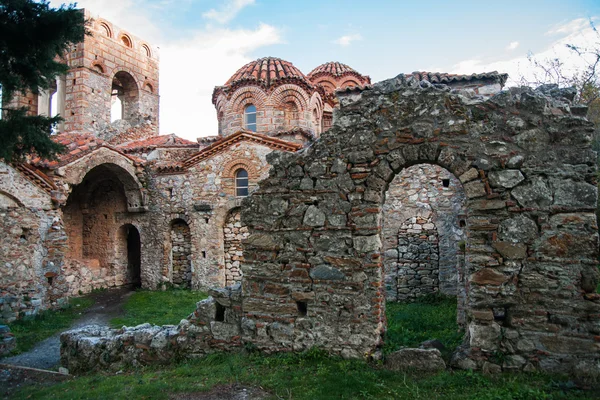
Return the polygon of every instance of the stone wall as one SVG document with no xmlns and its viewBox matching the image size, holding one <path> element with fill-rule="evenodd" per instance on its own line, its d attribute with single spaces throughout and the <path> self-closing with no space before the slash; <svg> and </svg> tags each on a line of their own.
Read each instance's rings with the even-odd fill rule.
<svg viewBox="0 0 600 400">
<path fill-rule="evenodd" d="M 246 227 L 242 226 L 241 221 L 240 209 L 234 209 L 227 216 L 223 230 L 224 232 L 224 245 L 225 267 L 225 286 L 230 286 L 237 283 L 240 283 L 242 279 L 241 264 L 243 260 L 243 256 L 242 241 L 248 237 L 248 232 Z"/>
<path fill-rule="evenodd" d="M 192 267 L 191 242 L 191 238 L 189 226 L 183 220 L 175 220 L 171 226 L 171 252 L 172 274 L 172 283 L 180 287 L 190 287 L 192 279 Z"/>
<path fill-rule="evenodd" d="M 398 233 L 397 264 L 395 278 L 397 282 L 397 301 L 413 300 L 423 295 L 438 292 L 439 288 L 439 268 L 438 233 L 431 217 L 425 219 L 418 217 L 413 217 L 401 225 Z"/>
<path fill-rule="evenodd" d="M 453 359 L 454 365 L 464 368 L 484 368 L 566 370 L 600 359 L 595 338 L 599 328 L 600 296 L 594 293 L 598 278 L 598 236 L 594 213 L 596 205 L 596 155 L 590 148 L 592 125 L 583 118 L 585 109 L 569 106 L 569 90 L 512 89 L 487 101 L 444 87 L 401 77 L 376 84 L 372 90 L 348 91 L 342 95 L 334 127 L 303 154 L 271 158 L 276 167 L 242 209 L 242 221 L 251 233 L 244 246 L 243 280 L 244 338 L 265 351 L 286 351 L 318 346 L 345 356 L 358 357 L 378 351 L 385 328 L 381 223 L 382 206 L 389 183 L 402 169 L 418 163 L 438 164 L 460 178 L 466 196 L 464 290 L 467 333 L 464 350 Z"/>
</svg>

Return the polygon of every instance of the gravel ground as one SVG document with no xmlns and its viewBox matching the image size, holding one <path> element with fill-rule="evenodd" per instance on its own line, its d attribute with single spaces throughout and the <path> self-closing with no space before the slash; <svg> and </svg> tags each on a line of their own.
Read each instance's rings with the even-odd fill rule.
<svg viewBox="0 0 600 400">
<path fill-rule="evenodd" d="M 108 325 L 111 319 L 123 314 L 122 306 L 130 295 L 134 292 L 128 288 L 117 288 L 93 293 L 89 296 L 96 302 L 91 307 L 87 309 L 81 317 L 72 324 L 71 329 L 93 324 L 104 325 Z M 57 368 L 60 358 L 60 333 L 57 334 L 39 343 L 29 351 L 15 356 L 0 359 L 0 363 L 5 364 L 32 368 L 47 369 L 52 369 Z"/>
</svg>

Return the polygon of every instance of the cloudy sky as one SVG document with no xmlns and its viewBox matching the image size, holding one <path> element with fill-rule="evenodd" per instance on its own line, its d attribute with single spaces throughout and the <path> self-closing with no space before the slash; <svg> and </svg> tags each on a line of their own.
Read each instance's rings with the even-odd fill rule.
<svg viewBox="0 0 600 400">
<path fill-rule="evenodd" d="M 600 38 L 590 27 L 590 18 L 600 27 L 600 0 L 522 1 L 505 0 L 501 2 L 432 0 L 425 2 L 393 0 L 289 0 L 79 0 L 78 4 L 160 47 L 161 134 L 173 133 L 189 139 L 217 134 L 216 112 L 210 100 L 214 86 L 224 84 L 235 71 L 250 60 L 266 56 L 276 56 L 290 61 L 306 74 L 318 65 L 328 61 L 340 61 L 371 77 L 374 82 L 414 71 L 468 73 L 498 70 L 509 73 L 514 80 L 530 73 L 527 55 L 532 54 L 541 59 L 559 57 L 566 60 L 571 68 L 578 67 L 565 45 L 571 43 L 584 46 L 599 42 Z M 63 1 L 52 1 L 53 6 Z"/>
</svg>

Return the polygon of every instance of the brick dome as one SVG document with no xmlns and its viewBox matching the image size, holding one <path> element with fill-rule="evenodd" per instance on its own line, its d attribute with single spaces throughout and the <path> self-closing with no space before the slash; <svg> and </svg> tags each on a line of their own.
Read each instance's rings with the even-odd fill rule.
<svg viewBox="0 0 600 400">
<path fill-rule="evenodd" d="M 290 62 L 278 58 L 270 57 L 265 57 L 253 61 L 243 66 L 223 85 L 231 87 L 249 83 L 256 83 L 265 88 L 269 88 L 277 85 L 281 83 L 293 83 L 311 86 L 304 74 Z"/>
<path fill-rule="evenodd" d="M 328 62 L 314 68 L 307 76 L 309 80 L 313 81 L 313 79 L 323 76 L 330 76 L 338 78 L 348 75 L 352 75 L 356 77 L 362 82 L 359 83 L 364 84 L 370 84 L 370 78 L 361 74 L 349 66 L 345 64 L 338 62 Z"/>
</svg>

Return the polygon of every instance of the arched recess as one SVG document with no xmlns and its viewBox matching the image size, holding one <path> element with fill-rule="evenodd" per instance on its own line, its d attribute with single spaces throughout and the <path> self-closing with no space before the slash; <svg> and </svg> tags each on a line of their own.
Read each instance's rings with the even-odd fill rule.
<svg viewBox="0 0 600 400">
<path fill-rule="evenodd" d="M 121 225 L 118 220 L 127 212 L 127 201 L 124 187 L 112 167 L 105 165 L 100 165 L 90 170 L 79 184 L 74 186 L 62 210 L 65 230 L 67 237 L 67 258 L 76 264 L 76 269 L 84 268 L 89 272 L 89 279 L 95 282 L 102 282 L 97 286 L 112 286 L 122 284 L 126 281 L 126 273 L 127 263 L 124 257 L 125 251 L 119 243 L 124 240 L 118 232 Z"/>
<path fill-rule="evenodd" d="M 120 264 L 124 270 L 123 274 L 125 278 L 123 283 L 131 286 L 135 288 L 141 287 L 141 239 L 139 231 L 133 224 L 124 224 L 119 229 L 117 233 L 116 250 L 116 263 Z"/>
<path fill-rule="evenodd" d="M 15 208 L 24 206 L 22 202 L 16 197 L 8 193 L 1 190 L 0 191 L 0 209 Z"/>
<path fill-rule="evenodd" d="M 296 106 L 299 112 L 307 111 L 310 100 L 309 95 L 301 88 L 295 85 L 282 85 L 275 89 L 269 96 L 269 102 L 275 109 L 282 109 L 286 103 L 293 102 Z"/>
<path fill-rule="evenodd" d="M 138 85 L 134 77 L 129 72 L 123 71 L 119 71 L 114 74 L 112 83 L 111 94 L 111 122 L 118 120 L 132 121 L 136 116 L 139 110 L 139 90 Z"/>
<path fill-rule="evenodd" d="M 223 229 L 223 241 L 225 268 L 225 285 L 230 286 L 236 283 L 241 282 L 242 278 L 241 262 L 243 261 L 243 254 L 242 241 L 248 238 L 248 228 L 242 225 L 240 207 L 230 210 L 225 219 Z"/>
<path fill-rule="evenodd" d="M 192 283 L 192 254 L 191 233 L 189 225 L 182 219 L 174 219 L 170 225 L 170 240 L 171 242 L 170 259 L 172 275 L 172 283 L 179 287 L 190 288 Z"/>
<path fill-rule="evenodd" d="M 126 197 L 126 206 L 128 212 L 142 212 L 147 210 L 146 203 L 145 190 L 137 177 L 137 173 L 136 166 L 134 166 L 132 160 L 113 150 L 105 147 L 101 147 L 90 154 L 81 158 L 74 162 L 59 168 L 58 171 L 63 177 L 63 181 L 72 186 L 80 185 L 91 171 L 99 167 L 108 172 L 119 182 L 122 187 Z"/>
</svg>

